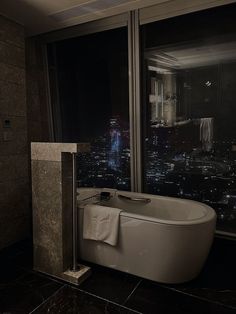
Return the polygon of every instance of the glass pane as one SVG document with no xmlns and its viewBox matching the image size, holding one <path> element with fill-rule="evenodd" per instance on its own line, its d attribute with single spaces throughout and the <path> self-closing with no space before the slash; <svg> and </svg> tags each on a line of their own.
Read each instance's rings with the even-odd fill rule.
<svg viewBox="0 0 236 314">
<path fill-rule="evenodd" d="M 91 153 L 78 156 L 78 175 L 79 185 L 85 187 L 106 187 L 130 190 L 130 159 L 129 126 L 128 81 L 128 50 L 127 28 L 116 29 L 57 42 L 48 46 L 48 52 L 49 68 L 55 130 L 58 141 L 69 142 L 91 142 Z"/>
<path fill-rule="evenodd" d="M 236 93 L 235 85 L 236 79 L 236 26 L 235 22 L 236 4 L 203 11 L 144 25 L 141 30 L 143 51 L 143 105 L 144 123 L 143 128 L 144 158 L 144 184 L 146 192 L 150 193 L 190 199 L 204 202 L 216 210 L 218 217 L 218 229 L 230 232 L 236 232 Z"/>
</svg>

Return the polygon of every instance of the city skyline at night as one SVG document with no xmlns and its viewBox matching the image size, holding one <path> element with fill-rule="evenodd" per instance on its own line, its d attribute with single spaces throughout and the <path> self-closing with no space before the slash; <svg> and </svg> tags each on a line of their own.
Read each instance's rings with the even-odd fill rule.
<svg viewBox="0 0 236 314">
<path fill-rule="evenodd" d="M 150 128 L 150 135 L 145 140 L 145 146 L 146 156 L 144 160 L 145 165 L 144 182 L 144 189 L 146 193 L 185 198 L 203 202 L 214 208 L 218 215 L 218 223 L 220 227 L 227 223 L 232 229 L 236 219 L 236 153 L 233 148 L 234 146 L 234 140 L 219 142 L 213 141 L 211 151 L 203 150 L 202 144 L 199 139 L 190 139 L 187 141 L 191 126 L 186 127 L 184 132 L 181 127 Z M 89 187 L 105 187 L 116 188 L 120 190 L 130 190 L 130 160 L 129 131 L 128 127 L 121 126 L 122 122 L 120 118 L 116 116 L 111 118 L 109 122 L 109 128 L 106 133 L 95 138 L 91 143 L 91 154 L 81 154 L 78 159 L 78 180 L 80 186 Z"/>
</svg>

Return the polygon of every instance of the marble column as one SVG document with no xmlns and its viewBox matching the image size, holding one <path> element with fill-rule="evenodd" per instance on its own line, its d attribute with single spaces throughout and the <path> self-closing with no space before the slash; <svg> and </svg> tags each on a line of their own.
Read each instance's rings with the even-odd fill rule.
<svg viewBox="0 0 236 314">
<path fill-rule="evenodd" d="M 55 276 L 60 277 L 63 272 L 71 266 L 72 260 L 72 153 L 89 152 L 89 144 L 81 143 L 82 144 L 66 143 L 31 143 L 32 188 L 33 222 L 34 261 L 34 269 Z"/>
</svg>

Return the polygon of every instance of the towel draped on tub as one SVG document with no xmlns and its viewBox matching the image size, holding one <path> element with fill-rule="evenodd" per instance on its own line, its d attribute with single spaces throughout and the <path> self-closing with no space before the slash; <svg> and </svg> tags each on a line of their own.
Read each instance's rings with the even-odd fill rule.
<svg viewBox="0 0 236 314">
<path fill-rule="evenodd" d="M 83 238 L 86 239 L 94 240 L 98 241 L 102 241 L 109 244 L 114 246 L 117 244 L 118 238 L 119 222 L 119 218 L 121 210 L 117 208 L 107 207 L 93 204 L 89 204 L 84 207 L 83 228 Z"/>
</svg>

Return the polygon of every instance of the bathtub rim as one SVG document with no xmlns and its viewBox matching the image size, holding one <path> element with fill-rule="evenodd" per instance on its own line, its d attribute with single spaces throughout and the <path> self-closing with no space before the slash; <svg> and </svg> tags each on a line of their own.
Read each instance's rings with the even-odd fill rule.
<svg viewBox="0 0 236 314">
<path fill-rule="evenodd" d="M 192 200 L 185 199 L 181 199 L 182 200 L 190 204 L 196 204 L 202 207 L 206 210 L 206 214 L 198 218 L 186 220 L 173 220 L 157 218 L 156 217 L 137 214 L 129 212 L 123 211 L 121 211 L 120 216 L 142 220 L 151 222 L 163 225 L 176 226 L 187 226 L 204 224 L 212 222 L 216 222 L 216 213 L 213 208 L 203 203 Z M 80 188 L 82 191 L 82 189 L 92 191 L 92 190 L 97 191 L 108 191 L 113 193 L 113 195 L 117 195 L 121 193 L 135 193 L 140 195 L 141 194 L 145 197 L 152 198 L 152 197 L 157 198 L 167 199 L 172 198 L 170 199 L 179 201 L 180 200 L 179 198 L 164 196 L 155 195 L 143 193 L 140 193 L 126 191 L 122 191 L 114 189 L 104 188 Z M 80 204 L 82 205 L 77 204 L 79 209 L 84 209 L 84 208 L 86 204 Z"/>
<path fill-rule="evenodd" d="M 190 227 L 194 225 L 198 225 L 197 226 L 201 225 L 208 224 L 215 221 L 216 223 L 216 217 L 211 218 L 213 219 L 207 219 L 209 220 L 199 222 L 199 220 L 198 218 L 196 222 L 195 220 L 194 222 L 190 220 L 189 221 L 185 221 L 177 220 L 179 221 L 163 220 L 159 219 L 149 216 L 135 214 L 127 212 L 121 211 L 120 216 L 120 217 L 124 217 L 132 219 L 139 220 L 147 222 L 154 223 L 158 225 L 162 225 L 176 227 Z M 81 206 L 77 208 L 80 210 L 84 210 L 84 206 Z"/>
</svg>

